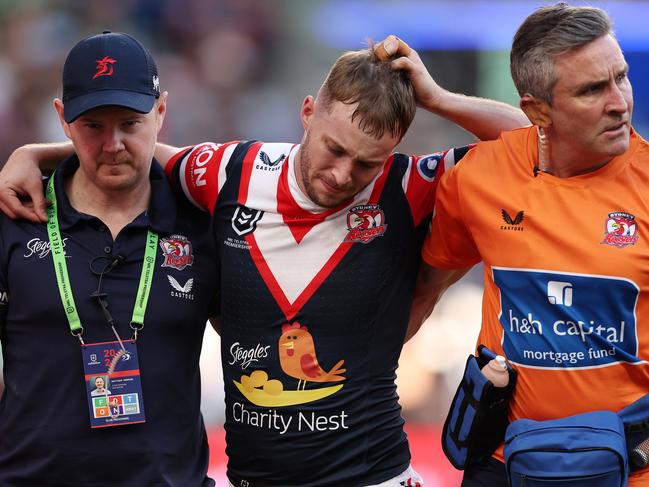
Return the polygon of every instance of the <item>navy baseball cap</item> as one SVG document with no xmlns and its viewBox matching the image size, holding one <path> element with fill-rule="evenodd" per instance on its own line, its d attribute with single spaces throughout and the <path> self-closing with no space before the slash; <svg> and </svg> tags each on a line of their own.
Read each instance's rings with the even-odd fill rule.
<svg viewBox="0 0 649 487">
<path fill-rule="evenodd" d="M 141 113 L 149 113 L 153 107 L 155 100 L 160 94 L 158 73 L 156 65 L 151 55 L 141 43 L 128 34 L 105 31 L 103 33 L 83 39 L 72 48 L 65 61 L 63 73 L 63 92 L 64 118 L 67 123 L 71 123 L 86 111 L 102 106 L 108 105 L 125 107 Z"/>
</svg>

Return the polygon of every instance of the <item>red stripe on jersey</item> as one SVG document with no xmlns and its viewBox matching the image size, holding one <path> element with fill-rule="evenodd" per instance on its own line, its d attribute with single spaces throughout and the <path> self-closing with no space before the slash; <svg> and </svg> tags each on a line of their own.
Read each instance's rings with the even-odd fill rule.
<svg viewBox="0 0 649 487">
<path fill-rule="evenodd" d="M 176 166 L 181 158 L 188 152 L 189 148 L 183 148 L 178 152 L 171 157 L 167 162 L 164 168 L 164 171 L 168 181 L 171 183 L 173 182 L 173 171 Z M 174 187 L 175 191 L 179 189 Z"/>
<path fill-rule="evenodd" d="M 274 276 L 257 243 L 253 232 L 244 237 L 250 248 L 250 253 L 256 266 L 273 297 L 286 317 L 287 321 L 292 320 L 339 264 L 352 247 L 353 242 L 342 242 L 293 303 L 290 302 Z M 347 202 L 334 209 L 328 210 L 322 214 L 315 215 L 300 208 L 290 194 L 288 186 L 288 164 L 285 164 L 280 175 L 279 186 L 285 185 L 284 189 L 278 189 L 278 209 L 281 214 L 285 209 L 294 219 L 290 224 L 284 216 L 284 220 L 289 226 L 293 225 L 291 231 L 297 242 L 316 224 L 322 221 L 326 216 L 339 210 L 350 203 Z M 376 180 L 368 204 L 377 204 L 387 180 L 394 157 L 392 156 L 386 163 L 382 173 Z M 299 222 L 296 218 L 304 218 L 306 223 Z M 246 181 L 245 188 L 249 187 Z M 239 202 L 245 201 L 240 198 Z M 242 175 L 242 185 L 244 180 Z M 249 174 L 246 179 L 250 178 Z"/>
<path fill-rule="evenodd" d="M 435 202 L 435 195 L 439 180 L 445 171 L 444 159 L 449 151 L 419 156 L 412 156 L 411 158 L 409 179 L 407 183 L 406 196 L 411 209 L 411 212 L 415 226 L 418 226 L 422 220 L 432 213 Z"/>
<path fill-rule="evenodd" d="M 255 160 L 263 143 L 259 142 L 251 145 L 248 150 L 244 158 L 242 165 L 240 183 L 238 198 L 238 203 L 245 206 L 247 199 L 249 189 L 249 185 Z"/>
<path fill-rule="evenodd" d="M 313 295 L 320 286 L 337 266 L 346 254 L 352 247 L 353 242 L 343 242 L 336 250 L 334 253 L 314 278 L 299 296 L 295 303 L 291 307 L 291 315 L 287 315 L 287 320 L 291 320 Z"/>
<path fill-rule="evenodd" d="M 184 179 L 189 195 L 196 203 L 202 209 L 213 212 L 218 198 L 219 188 L 218 174 L 226 148 L 239 142 L 231 142 L 223 145 L 218 145 L 211 143 L 207 143 L 196 146 L 186 157 L 186 163 L 184 173 L 179 176 Z M 176 160 L 176 165 L 180 162 Z"/>
<path fill-rule="evenodd" d="M 387 180 L 392 164 L 394 160 L 394 154 L 389 157 L 384 166 L 382 173 L 376 181 L 368 202 L 368 204 L 376 204 L 378 201 L 381 195 Z"/>
<path fill-rule="evenodd" d="M 346 202 L 338 206 L 319 213 L 313 213 L 303 209 L 298 205 L 290 191 L 289 187 L 288 178 L 289 164 L 284 164 L 281 171 L 277 192 L 277 212 L 283 216 L 283 220 L 286 224 L 291 232 L 296 242 L 299 244 L 304 237 L 314 226 L 323 221 L 329 216 L 345 207 L 350 202 Z"/>
<path fill-rule="evenodd" d="M 297 298 L 295 303 L 291 304 L 275 278 L 262 253 L 259 248 L 253 233 L 245 235 L 245 239 L 250 248 L 250 253 L 256 266 L 273 297 L 285 315 L 288 321 L 292 320 L 320 286 L 336 267 L 349 250 L 352 248 L 353 243 L 347 243 L 343 242 L 335 251 L 330 258 Z"/>
<path fill-rule="evenodd" d="M 258 246 L 253 233 L 249 233 L 244 237 L 250 248 L 250 254 L 256 266 L 273 297 L 284 313 L 287 317 L 287 319 L 292 319 L 288 317 L 290 313 L 291 305 L 274 276 Z"/>
</svg>

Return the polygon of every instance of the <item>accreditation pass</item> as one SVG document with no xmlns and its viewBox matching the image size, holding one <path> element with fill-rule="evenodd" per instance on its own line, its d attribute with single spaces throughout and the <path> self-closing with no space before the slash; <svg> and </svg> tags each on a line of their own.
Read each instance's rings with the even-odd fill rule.
<svg viewBox="0 0 649 487">
<path fill-rule="evenodd" d="M 82 348 L 87 395 L 90 417 L 91 428 L 97 428 L 126 425 L 145 422 L 145 417 L 136 344 L 133 340 L 123 340 L 125 352 L 116 362 L 114 369 L 110 375 L 108 373 L 109 367 L 114 358 L 123 348 L 119 341 L 85 344 Z"/>
</svg>

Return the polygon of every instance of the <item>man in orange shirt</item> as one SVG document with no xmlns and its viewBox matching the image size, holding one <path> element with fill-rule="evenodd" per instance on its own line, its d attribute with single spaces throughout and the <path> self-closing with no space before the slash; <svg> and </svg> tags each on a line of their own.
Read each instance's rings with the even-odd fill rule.
<svg viewBox="0 0 649 487">
<path fill-rule="evenodd" d="M 430 311 L 442 292 L 476 263 L 483 261 L 485 281 L 482 328 L 477 342 L 505 356 L 518 371 L 518 381 L 510 406 L 510 419 L 548 420 L 595 410 L 618 411 L 647 393 L 649 382 L 649 329 L 644 321 L 649 318 L 649 240 L 642 236 L 649 222 L 649 205 L 646 198 L 649 180 L 649 146 L 631 127 L 633 99 L 626 61 L 611 31 L 610 18 L 600 9 L 559 4 L 537 10 L 524 21 L 514 38 L 511 54 L 511 74 L 521 97 L 520 104 L 534 126 L 503 133 L 497 141 L 481 143 L 441 180 L 437 195 L 436 214 L 422 254 L 426 264 L 420 276 L 411 325 L 413 330 Z M 462 486 L 507 487 L 501 447 L 487 464 L 467 470 Z M 630 486 L 649 485 L 647 468 L 631 475 Z"/>
</svg>

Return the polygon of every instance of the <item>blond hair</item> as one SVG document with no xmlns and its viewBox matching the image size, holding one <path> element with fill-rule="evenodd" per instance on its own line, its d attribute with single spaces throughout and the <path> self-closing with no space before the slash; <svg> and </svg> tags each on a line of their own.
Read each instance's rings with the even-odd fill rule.
<svg viewBox="0 0 649 487">
<path fill-rule="evenodd" d="M 372 46 L 368 49 L 348 52 L 339 57 L 331 69 L 318 95 L 318 100 L 327 109 L 333 100 L 351 105 L 357 104 L 352 116 L 352 121 L 358 120 L 360 129 L 378 139 L 387 132 L 400 139 L 405 135 L 415 115 L 416 105 L 414 90 L 405 71 L 393 70 L 387 62 L 380 61 L 374 54 Z"/>
</svg>

